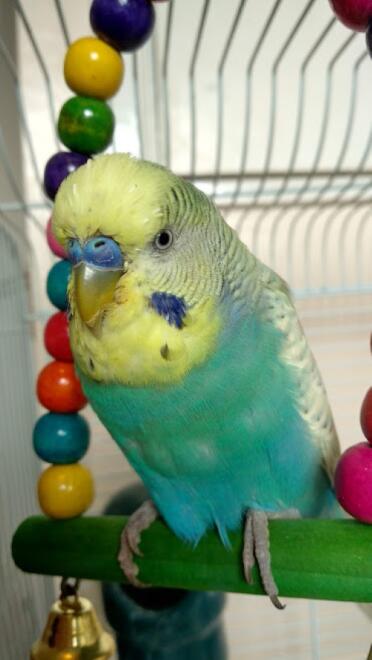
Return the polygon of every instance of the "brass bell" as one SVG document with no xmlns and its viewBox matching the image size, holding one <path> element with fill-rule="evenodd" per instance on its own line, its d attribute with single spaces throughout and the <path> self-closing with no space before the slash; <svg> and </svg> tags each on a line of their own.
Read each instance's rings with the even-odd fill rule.
<svg viewBox="0 0 372 660">
<path fill-rule="evenodd" d="M 113 638 L 108 633 L 104 632 L 90 601 L 77 595 L 76 591 L 62 588 L 61 599 L 53 604 L 49 614 L 47 624 L 40 640 L 32 646 L 30 660 L 106 660 L 112 657 L 115 650 L 115 644 Z"/>
</svg>

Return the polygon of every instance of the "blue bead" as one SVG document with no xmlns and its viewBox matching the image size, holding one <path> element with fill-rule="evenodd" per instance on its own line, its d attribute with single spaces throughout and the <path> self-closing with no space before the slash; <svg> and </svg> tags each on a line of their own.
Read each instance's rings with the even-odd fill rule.
<svg viewBox="0 0 372 660">
<path fill-rule="evenodd" d="M 72 268 L 70 262 L 66 260 L 61 260 L 54 264 L 48 273 L 47 282 L 47 295 L 52 304 L 61 310 L 66 310 L 68 305 L 67 298 L 67 287 Z"/>
<path fill-rule="evenodd" d="M 87 450 L 89 445 L 89 426 L 83 417 L 77 414 L 46 413 L 36 421 L 33 433 L 33 444 L 35 452 L 43 461 L 56 464 L 67 464 L 74 463 L 80 460 Z"/>
</svg>

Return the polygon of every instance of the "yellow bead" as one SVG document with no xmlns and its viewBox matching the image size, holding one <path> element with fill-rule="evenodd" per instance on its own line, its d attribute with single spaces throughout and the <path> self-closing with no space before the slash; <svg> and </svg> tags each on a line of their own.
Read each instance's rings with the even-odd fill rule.
<svg viewBox="0 0 372 660">
<path fill-rule="evenodd" d="M 39 503 L 41 508 L 45 514 L 52 518 L 62 519 L 75 517 L 83 513 L 91 505 L 94 495 L 94 491 L 93 480 L 90 471 L 84 466 L 78 463 L 66 465 L 53 465 L 47 468 L 40 476 L 38 484 L 38 493 Z"/>
<path fill-rule="evenodd" d="M 64 75 L 66 83 L 76 94 L 105 100 L 113 96 L 120 87 L 124 73 L 124 64 L 120 54 L 108 44 L 95 37 L 83 37 L 72 43 L 66 53 L 64 64 Z"/>
</svg>

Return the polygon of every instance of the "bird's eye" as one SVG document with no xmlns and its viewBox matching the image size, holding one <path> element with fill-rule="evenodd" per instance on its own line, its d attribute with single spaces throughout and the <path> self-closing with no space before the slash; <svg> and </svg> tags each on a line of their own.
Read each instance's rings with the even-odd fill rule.
<svg viewBox="0 0 372 660">
<path fill-rule="evenodd" d="M 155 238 L 155 239 L 154 243 L 156 248 L 160 250 L 165 250 L 169 248 L 172 244 L 173 242 L 173 236 L 172 232 L 168 229 L 161 231 Z"/>
</svg>

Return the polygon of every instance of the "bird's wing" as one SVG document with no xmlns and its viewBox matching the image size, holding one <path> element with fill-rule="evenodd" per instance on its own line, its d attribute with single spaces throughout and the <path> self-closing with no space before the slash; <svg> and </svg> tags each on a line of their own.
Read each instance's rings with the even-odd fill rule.
<svg viewBox="0 0 372 660">
<path fill-rule="evenodd" d="M 263 316 L 276 327 L 280 330 L 284 337 L 282 358 L 292 369 L 296 390 L 294 394 L 299 412 L 309 428 L 314 442 L 320 447 L 324 462 L 324 466 L 332 482 L 334 478 L 334 472 L 340 453 L 340 446 L 333 418 L 324 384 L 301 324 L 299 320 L 286 283 L 277 275 L 270 270 L 265 268 L 260 279 L 261 281 L 260 309 Z"/>
</svg>

